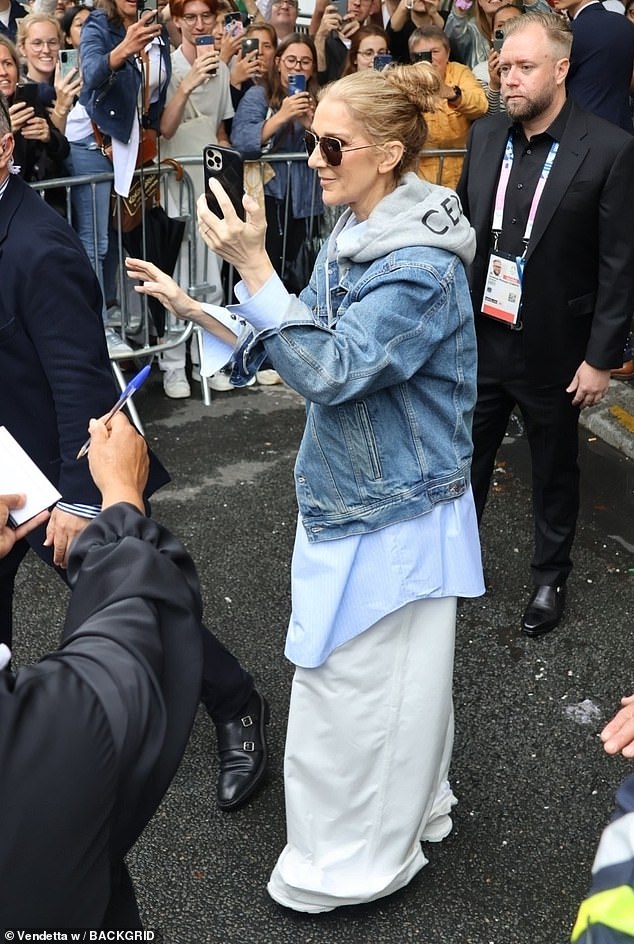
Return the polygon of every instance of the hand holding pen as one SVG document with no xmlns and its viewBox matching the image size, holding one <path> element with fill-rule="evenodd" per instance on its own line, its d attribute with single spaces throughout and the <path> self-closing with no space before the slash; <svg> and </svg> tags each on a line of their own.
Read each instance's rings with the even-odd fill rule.
<svg viewBox="0 0 634 944">
<path fill-rule="evenodd" d="M 151 365 L 146 365 L 128 384 L 115 404 L 108 414 L 103 418 L 102 422 L 107 426 L 110 421 L 122 408 L 132 396 L 142 385 L 151 371 Z M 76 458 L 79 459 L 86 455 L 90 447 L 91 439 L 90 436 L 80 449 Z"/>
</svg>

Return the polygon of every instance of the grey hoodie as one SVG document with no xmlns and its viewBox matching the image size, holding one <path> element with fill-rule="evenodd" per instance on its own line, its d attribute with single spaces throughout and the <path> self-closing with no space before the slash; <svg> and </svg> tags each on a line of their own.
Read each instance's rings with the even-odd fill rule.
<svg viewBox="0 0 634 944">
<path fill-rule="evenodd" d="M 338 254 L 339 263 L 366 263 L 382 257 L 395 250 L 416 246 L 429 246 L 455 253 L 467 267 L 474 258 L 476 241 L 475 232 L 463 214 L 459 199 L 453 190 L 427 182 L 413 173 L 407 173 L 400 181 L 394 191 L 381 200 L 364 223 L 350 226 L 352 211 L 346 211 L 336 225 L 331 236 L 328 254 L 330 258 Z"/>
</svg>

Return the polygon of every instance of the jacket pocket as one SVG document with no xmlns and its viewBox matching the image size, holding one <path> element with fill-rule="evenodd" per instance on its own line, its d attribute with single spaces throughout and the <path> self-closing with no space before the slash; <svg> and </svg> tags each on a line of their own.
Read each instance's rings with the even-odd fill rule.
<svg viewBox="0 0 634 944">
<path fill-rule="evenodd" d="M 16 333 L 18 326 L 17 320 L 13 317 L 4 324 L 0 323 L 0 347 L 9 342 L 9 341 Z"/>
<path fill-rule="evenodd" d="M 593 315 L 596 301 L 596 293 L 592 292 L 567 301 L 568 309 L 571 316 L 576 317 L 581 317 Z"/>
<path fill-rule="evenodd" d="M 367 405 L 362 399 L 339 408 L 340 421 L 350 457 L 352 468 L 362 473 L 362 477 L 377 480 L 382 479 L 382 471 L 379 452 Z"/>
</svg>

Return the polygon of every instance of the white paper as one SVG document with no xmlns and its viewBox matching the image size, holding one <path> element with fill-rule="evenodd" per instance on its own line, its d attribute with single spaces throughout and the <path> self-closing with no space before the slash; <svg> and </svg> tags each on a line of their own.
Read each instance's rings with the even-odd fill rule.
<svg viewBox="0 0 634 944">
<path fill-rule="evenodd" d="M 0 426 L 0 495 L 21 493 L 26 495 L 25 507 L 18 509 L 11 509 L 10 514 L 12 521 L 17 525 L 29 520 L 41 511 L 56 503 L 62 496 L 4 426 Z"/>
</svg>

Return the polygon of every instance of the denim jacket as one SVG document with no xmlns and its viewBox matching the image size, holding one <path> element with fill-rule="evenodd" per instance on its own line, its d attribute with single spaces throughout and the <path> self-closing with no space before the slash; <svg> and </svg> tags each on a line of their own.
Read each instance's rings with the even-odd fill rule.
<svg viewBox="0 0 634 944">
<path fill-rule="evenodd" d="M 407 174 L 393 193 L 383 198 L 365 222 L 350 226 L 351 214 L 348 210 L 319 254 L 309 285 L 298 298 L 289 294 L 279 327 L 259 331 L 239 349 L 233 373 L 239 383 L 261 360 L 263 347 L 284 380 L 307 399 L 306 425 L 295 467 L 295 484 L 301 517 L 310 541 L 322 541 L 371 531 L 427 513 L 438 502 L 455 500 L 468 488 L 472 450 L 471 425 L 476 396 L 476 346 L 473 314 L 464 266 L 472 259 L 476 240 L 454 193 Z"/>
<path fill-rule="evenodd" d="M 109 21 L 104 11 L 94 10 L 83 25 L 81 34 L 80 55 L 83 84 L 79 102 L 85 107 L 90 117 L 104 134 L 126 143 L 130 140 L 133 125 L 138 117 L 138 99 L 142 75 L 132 57 L 128 58 L 122 67 L 116 70 L 111 69 L 109 62 L 109 53 L 124 39 L 126 30 L 122 24 L 116 24 Z M 171 72 L 170 48 L 167 34 L 164 29 L 162 39 L 161 56 L 164 75 L 158 100 L 149 106 L 149 125 L 158 130 Z"/>
</svg>

